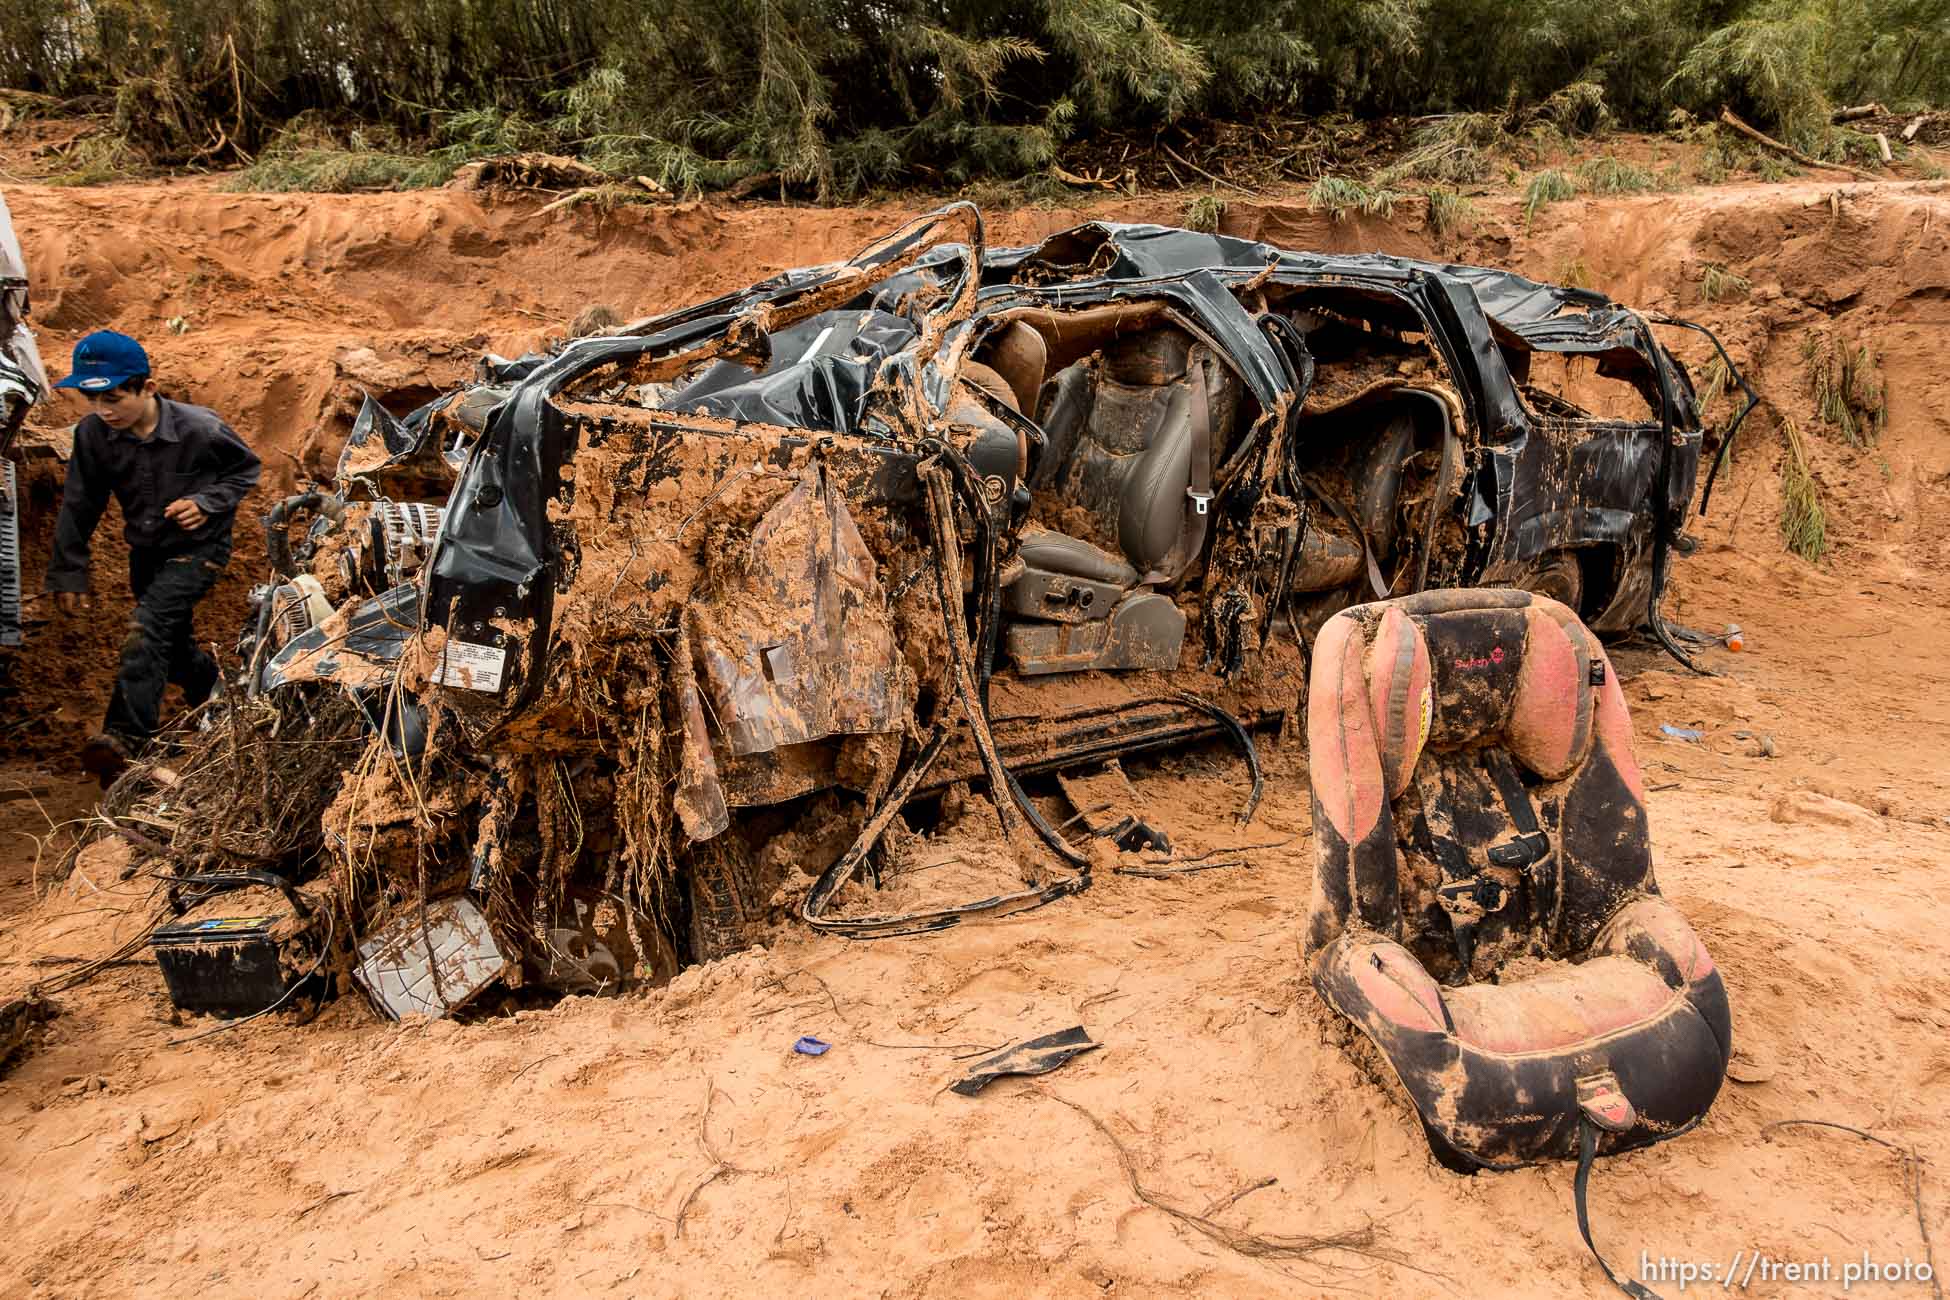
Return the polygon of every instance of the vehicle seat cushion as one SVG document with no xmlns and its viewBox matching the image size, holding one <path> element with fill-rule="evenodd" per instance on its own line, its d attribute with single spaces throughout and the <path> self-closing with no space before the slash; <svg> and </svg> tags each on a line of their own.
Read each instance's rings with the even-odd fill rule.
<svg viewBox="0 0 1950 1300">
<path fill-rule="evenodd" d="M 1674 998 L 1682 996 L 1653 970 L 1626 956 L 1603 956 L 1577 965 L 1563 964 L 1530 978 L 1501 984 L 1471 984 L 1448 990 L 1444 1002 L 1459 1040 L 1482 1051 L 1510 1054 L 1558 1050 L 1603 1037 L 1662 1015 Z"/>
<path fill-rule="evenodd" d="M 1580 963 L 1558 962 L 1528 977 L 1442 989 L 1407 949 L 1388 941 L 1372 942 L 1363 960 L 1386 980 L 1361 979 L 1361 989 L 1378 1011 L 1405 1028 L 1451 1032 L 1459 1042 L 1482 1052 L 1509 1054 L 1559 1051 L 1621 1033 L 1670 1013 L 1675 1000 L 1691 997 L 1710 983 L 1717 988 L 1715 963 L 1682 914 L 1663 898 L 1643 896 L 1625 904 L 1603 926 Z"/>
<path fill-rule="evenodd" d="M 1599 692 L 1591 690 L 1592 663 L 1605 661 L 1594 639 L 1563 606 L 1540 596 L 1530 608 L 1461 610 L 1428 616 L 1424 626 L 1408 615 L 1399 602 L 1384 604 L 1366 633 L 1369 645 L 1365 669 L 1391 802 L 1401 795 L 1424 748 L 1453 749 L 1499 740 L 1519 762 L 1547 780 L 1560 780 L 1583 761 L 1592 743 Z"/>
<path fill-rule="evenodd" d="M 1369 649 L 1363 664 L 1387 799 L 1392 802 L 1404 793 L 1429 737 L 1433 719 L 1432 671 L 1428 646 L 1418 626 L 1398 608 L 1389 607 L 1369 637 Z M 1345 700 L 1342 708 L 1359 705 Z"/>
<path fill-rule="evenodd" d="M 1184 386 L 1173 390 L 1163 420 L 1149 446 L 1133 460 L 1120 491 L 1117 524 L 1120 544 L 1128 560 L 1141 572 L 1151 572 L 1172 551 L 1183 531 L 1190 481 L 1193 436 L 1190 421 L 1191 398 Z"/>
<path fill-rule="evenodd" d="M 1515 698 L 1504 733 L 1505 745 L 1516 760 L 1549 781 L 1564 777 L 1584 760 L 1592 739 L 1596 693 L 1590 687 L 1594 656 L 1603 664 L 1602 655 L 1588 632 L 1563 606 L 1540 600 L 1527 611 L 1527 637 L 1515 687 Z"/>
<path fill-rule="evenodd" d="M 1601 1149 L 1616 1153 L 1684 1132 L 1708 1112 L 1720 1088 L 1731 1051 L 1731 1021 L 1723 982 L 1682 920 L 1659 899 L 1642 899 L 1627 905 L 1615 919 L 1618 942 L 1628 948 L 1651 941 L 1652 962 L 1628 951 L 1596 951 L 1588 960 L 1497 985 L 1439 987 L 1405 947 L 1368 931 L 1348 931 L 1316 954 L 1312 964 L 1313 985 L 1322 998 L 1373 1042 L 1407 1091 L 1438 1161 L 1451 1169 L 1510 1168 L 1537 1161 L 1578 1157 L 1582 1079 L 1609 1072 L 1635 1112 L 1629 1130 L 1603 1135 Z M 1674 978 L 1683 965 L 1691 979 Z"/>
<path fill-rule="evenodd" d="M 1602 649 L 1565 606 L 1524 592 L 1448 592 L 1355 607 L 1328 621 L 1314 647 L 1308 706 L 1309 762 L 1317 814 L 1317 914 L 1309 927 L 1310 951 L 1350 924 L 1364 924 L 1395 939 L 1411 940 L 1402 927 L 1427 901 L 1404 879 L 1391 808 L 1397 808 L 1430 762 L 1478 770 L 1478 748 L 1499 747 L 1545 782 L 1531 788 L 1537 822 L 1551 837 L 1560 889 L 1539 920 L 1550 952 L 1578 951 L 1630 895 L 1654 889 L 1641 779 L 1633 756 L 1623 694 Z M 1508 828 L 1470 842 L 1496 843 L 1515 833 L 1504 794 L 1490 786 L 1476 821 L 1493 818 Z M 1450 808 L 1442 824 L 1460 827 L 1465 819 Z"/>
<path fill-rule="evenodd" d="M 1457 749 L 1501 734 L 1509 721 L 1524 660 L 1528 625 L 1525 609 L 1471 609 L 1429 616 L 1422 629 L 1430 644 L 1435 704 L 1428 745 L 1438 749 Z"/>
<path fill-rule="evenodd" d="M 1018 552 L 1025 564 L 1033 568 L 1128 588 L 1137 582 L 1139 573 L 1123 560 L 1081 539 L 1047 529 L 1029 529 L 1022 534 Z"/>
</svg>

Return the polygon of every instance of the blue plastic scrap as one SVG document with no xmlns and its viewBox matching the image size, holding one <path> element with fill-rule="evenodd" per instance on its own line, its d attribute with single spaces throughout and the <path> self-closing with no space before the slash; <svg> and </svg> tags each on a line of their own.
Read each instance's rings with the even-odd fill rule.
<svg viewBox="0 0 1950 1300">
<path fill-rule="evenodd" d="M 792 1045 L 795 1053 L 811 1056 L 819 1056 L 825 1054 L 830 1048 L 830 1044 L 816 1037 L 810 1036 L 802 1036 Z"/>
</svg>

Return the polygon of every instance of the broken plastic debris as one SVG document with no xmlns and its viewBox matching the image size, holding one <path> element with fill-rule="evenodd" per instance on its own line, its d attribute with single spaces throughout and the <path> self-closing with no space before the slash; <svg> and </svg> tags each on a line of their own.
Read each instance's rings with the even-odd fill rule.
<svg viewBox="0 0 1950 1300">
<path fill-rule="evenodd" d="M 452 1013 L 497 979 L 510 965 L 477 906 L 465 896 L 438 901 L 402 914 L 359 947 L 360 961 L 353 974 L 379 1010 L 395 1020 L 412 1013 L 439 1018 Z"/>
<path fill-rule="evenodd" d="M 799 1054 L 811 1056 L 819 1056 L 825 1054 L 830 1048 L 830 1044 L 814 1036 L 801 1036 L 793 1045 L 793 1051 Z"/>
<path fill-rule="evenodd" d="M 1771 758 L 1778 756 L 1778 748 L 1773 738 L 1765 733 L 1743 730 L 1737 730 L 1730 733 L 1733 738 L 1747 742 L 1751 746 L 1750 756 Z"/>
<path fill-rule="evenodd" d="M 1076 1056 L 1101 1047 L 1080 1025 L 1014 1045 L 977 1062 L 968 1074 L 950 1086 L 951 1090 L 963 1096 L 974 1096 L 995 1079 L 1007 1075 L 1040 1075 L 1054 1070 Z"/>
<path fill-rule="evenodd" d="M 1696 744 L 1704 739 L 1704 732 L 1696 729 L 1679 728 L 1669 724 L 1661 724 L 1660 729 L 1663 735 L 1673 739 Z"/>
</svg>

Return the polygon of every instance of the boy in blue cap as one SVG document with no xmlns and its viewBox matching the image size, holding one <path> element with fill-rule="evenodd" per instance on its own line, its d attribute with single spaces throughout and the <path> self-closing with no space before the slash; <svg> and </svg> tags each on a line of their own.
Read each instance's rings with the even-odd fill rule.
<svg viewBox="0 0 1950 1300">
<path fill-rule="evenodd" d="M 192 615 L 228 564 L 235 509 L 258 481 L 261 462 L 251 450 L 213 411 L 161 397 L 140 343 L 124 334 L 100 330 L 81 339 L 74 347 L 72 373 L 54 387 L 79 391 L 93 408 L 77 425 L 45 586 L 63 615 L 77 612 L 90 585 L 90 540 L 112 492 L 123 512 L 132 590 L 137 599 L 104 727 L 83 749 L 83 765 L 106 786 L 156 730 L 166 685 L 180 685 L 191 708 L 206 700 L 220 680 L 217 664 L 195 641 Z"/>
</svg>

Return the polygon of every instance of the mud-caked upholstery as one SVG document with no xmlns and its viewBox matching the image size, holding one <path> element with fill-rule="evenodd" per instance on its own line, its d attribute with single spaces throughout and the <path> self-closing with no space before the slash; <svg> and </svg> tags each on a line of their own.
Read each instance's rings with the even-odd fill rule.
<svg viewBox="0 0 1950 1300">
<path fill-rule="evenodd" d="M 1576 1155 L 1581 1108 L 1605 1130 L 1600 1150 L 1616 1151 L 1658 1140 L 1697 1123 L 1718 1093 L 1730 1051 L 1730 1015 L 1719 973 L 1684 918 L 1657 893 L 1641 775 L 1634 756 L 1625 699 L 1602 646 L 1564 605 L 1525 592 L 1440 591 L 1348 609 L 1325 625 L 1314 648 L 1307 714 L 1317 865 L 1305 946 L 1317 992 L 1372 1039 L 1402 1080 L 1438 1157 L 1453 1168 L 1502 1167 Z"/>
</svg>

